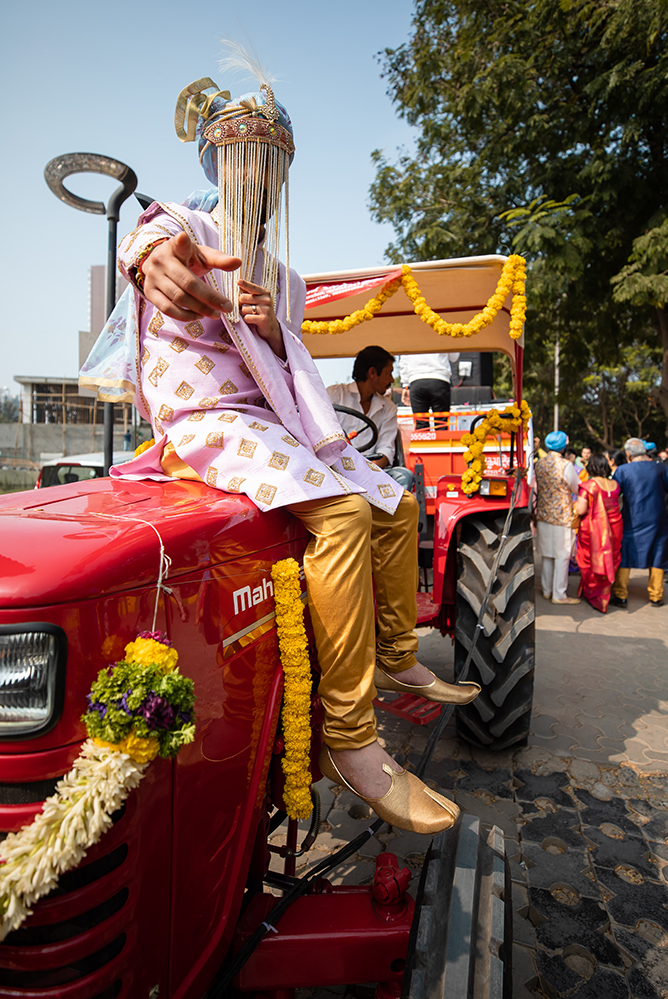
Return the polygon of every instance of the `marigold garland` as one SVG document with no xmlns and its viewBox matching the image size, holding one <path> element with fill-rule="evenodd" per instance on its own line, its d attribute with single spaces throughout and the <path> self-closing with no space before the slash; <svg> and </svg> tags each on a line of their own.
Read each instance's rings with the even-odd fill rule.
<svg viewBox="0 0 668 999">
<path fill-rule="evenodd" d="M 525 282 L 526 278 L 526 260 L 518 255 L 511 255 L 505 262 L 495 291 L 483 309 L 466 324 L 448 323 L 428 306 L 408 265 L 403 265 L 401 277 L 387 282 L 377 296 L 371 298 L 361 310 L 357 310 L 343 319 L 330 321 L 304 321 L 301 328 L 304 333 L 321 334 L 338 334 L 347 332 L 363 322 L 374 318 L 387 300 L 403 285 L 405 292 L 413 304 L 415 313 L 437 333 L 454 337 L 472 336 L 491 324 L 503 305 L 508 295 L 512 294 L 509 331 L 512 338 L 517 339 L 521 336 L 526 312 Z"/>
<path fill-rule="evenodd" d="M 156 439 L 152 438 L 142 443 L 134 450 L 134 456 L 135 458 L 151 447 L 155 444 L 155 440 Z"/>
<path fill-rule="evenodd" d="M 475 428 L 473 432 L 462 435 L 461 442 L 467 449 L 463 456 L 469 467 L 462 475 L 461 484 L 462 491 L 469 496 L 479 489 L 485 467 L 484 444 L 489 434 L 494 431 L 508 433 L 512 431 L 517 432 L 521 426 L 526 427 L 531 416 L 531 412 L 526 401 L 522 400 L 519 405 L 510 405 L 503 410 L 503 414 L 510 414 L 504 417 L 495 409 L 491 409 L 486 415 L 484 420 Z"/>
<path fill-rule="evenodd" d="M 280 656 L 284 674 L 284 689 L 282 713 L 282 722 L 285 745 L 285 752 L 282 765 L 285 776 L 284 803 L 290 819 L 307 818 L 312 812 L 310 758 L 311 730 L 310 719 L 311 691 L 312 681 L 307 639 L 304 626 L 298 563 L 292 557 L 273 564 L 271 571 L 273 582 Z"/>
<path fill-rule="evenodd" d="M 89 734 L 71 771 L 58 782 L 54 794 L 48 798 L 32 823 L 9 835 L 0 846 L 0 941 L 24 921 L 36 901 L 57 887 L 59 876 L 77 866 L 88 851 L 112 825 L 112 816 L 142 779 L 151 759 L 175 756 L 182 745 L 194 740 L 193 683 L 176 669 L 178 654 L 160 632 L 145 632 L 126 646 L 125 659 L 100 671 L 88 697 L 88 709 L 83 719 Z"/>
</svg>

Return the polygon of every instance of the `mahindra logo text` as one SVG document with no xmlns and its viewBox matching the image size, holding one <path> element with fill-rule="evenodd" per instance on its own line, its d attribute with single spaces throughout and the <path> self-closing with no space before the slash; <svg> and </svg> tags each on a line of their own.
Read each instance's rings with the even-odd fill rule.
<svg viewBox="0 0 668 999">
<path fill-rule="evenodd" d="M 261 584 L 251 590 L 250 586 L 243 587 L 233 592 L 234 610 L 234 616 L 265 600 L 274 593 L 273 582 L 269 579 L 264 578 Z"/>
</svg>

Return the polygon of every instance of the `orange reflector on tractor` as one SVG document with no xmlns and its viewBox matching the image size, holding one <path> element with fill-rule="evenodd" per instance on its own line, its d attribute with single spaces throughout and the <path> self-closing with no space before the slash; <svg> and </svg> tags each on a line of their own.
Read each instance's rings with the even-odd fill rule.
<svg viewBox="0 0 668 999">
<path fill-rule="evenodd" d="M 489 496 L 506 497 L 508 485 L 506 479 L 484 479 L 481 481 L 479 491 L 481 496 Z"/>
</svg>

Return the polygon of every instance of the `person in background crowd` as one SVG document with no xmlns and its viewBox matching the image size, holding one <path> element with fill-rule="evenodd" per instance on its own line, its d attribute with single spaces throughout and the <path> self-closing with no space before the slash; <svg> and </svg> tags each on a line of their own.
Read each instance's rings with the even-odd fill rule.
<svg viewBox="0 0 668 999">
<path fill-rule="evenodd" d="M 653 442 L 647 441 L 643 441 L 647 455 L 651 460 L 656 462 L 659 461 L 658 450 L 656 444 Z"/>
<path fill-rule="evenodd" d="M 647 456 L 643 441 L 637 438 L 628 438 L 624 447 L 628 462 L 615 470 L 614 479 L 619 483 L 623 497 L 623 534 L 621 564 L 617 572 L 610 602 L 613 606 L 627 607 L 628 585 L 631 568 L 649 568 L 648 594 L 651 607 L 663 606 L 663 589 L 664 571 L 668 566 L 668 518 L 666 514 L 665 498 L 668 491 L 668 466 L 653 462 Z"/>
<path fill-rule="evenodd" d="M 572 544 L 572 533 L 571 524 L 573 516 L 572 495 L 578 492 L 580 484 L 575 466 L 563 455 L 569 440 L 564 431 L 554 431 L 544 439 L 549 454 L 535 463 L 537 497 L 536 506 L 536 529 L 537 545 L 542 557 L 542 571 L 541 576 L 542 592 L 545 599 L 551 599 L 553 604 L 579 604 L 579 598 L 568 597 L 567 593 L 569 562 Z"/>
<path fill-rule="evenodd" d="M 564 453 L 564 457 L 573 464 L 580 482 L 586 482 L 588 477 L 587 470 L 579 463 L 580 459 L 577 456 L 575 451 L 567 448 Z M 576 574 L 580 572 L 577 560 L 577 535 L 573 532 L 573 539 L 569 561 L 569 574 Z M 572 494 L 573 505 L 579 496 L 577 491 Z"/>
<path fill-rule="evenodd" d="M 541 447 L 541 437 L 536 435 L 534 437 L 534 449 L 533 454 L 535 463 L 538 460 L 547 456 L 547 452 Z"/>
<path fill-rule="evenodd" d="M 658 456 L 661 461 L 665 464 L 668 463 L 668 451 L 664 450 L 662 450 L 658 452 Z"/>
<path fill-rule="evenodd" d="M 585 467 L 580 463 L 576 454 L 573 450 L 566 449 L 563 456 L 574 465 L 577 474 L 580 481 L 583 482 L 587 480 L 587 472 Z M 577 497 L 577 493 L 576 492 L 573 497 L 574 502 Z"/>
<path fill-rule="evenodd" d="M 582 468 L 586 468 L 591 457 L 592 451 L 590 447 L 585 445 L 581 450 L 581 455 L 575 459 L 575 464 Z"/>
<path fill-rule="evenodd" d="M 588 480 L 580 485 L 579 496 L 575 505 L 575 511 L 582 519 L 578 530 L 577 547 L 577 561 L 581 576 L 579 592 L 597 610 L 606 613 L 610 599 L 611 591 L 621 559 L 621 549 L 623 529 L 619 503 L 620 489 L 618 483 L 610 481 L 611 469 L 604 454 L 591 454 L 587 463 Z"/>
<path fill-rule="evenodd" d="M 394 356 L 380 346 L 368 346 L 357 354 L 353 368 L 353 381 L 346 384 L 342 383 L 327 387 L 327 392 L 332 402 L 366 414 L 378 427 L 378 438 L 373 450 L 381 456 L 372 460 L 382 468 L 391 467 L 395 454 L 395 444 L 398 431 L 397 407 L 385 394 L 393 380 Z M 354 447 L 359 450 L 371 440 L 372 433 L 370 428 L 354 417 L 338 411 L 337 415 L 343 431 L 349 436 Z"/>
<path fill-rule="evenodd" d="M 423 354 L 405 355 L 400 358 L 399 371 L 402 388 L 402 405 L 410 405 L 414 413 L 445 412 L 450 411 L 451 395 L 451 362 L 455 363 L 459 358 L 459 352 L 443 353 L 434 354 Z M 417 420 L 415 429 L 423 429 L 429 427 L 429 422 L 425 420 Z"/>
<path fill-rule="evenodd" d="M 626 457 L 623 451 L 616 449 L 612 449 L 605 452 L 608 463 L 613 474 L 616 468 L 626 463 Z"/>
</svg>

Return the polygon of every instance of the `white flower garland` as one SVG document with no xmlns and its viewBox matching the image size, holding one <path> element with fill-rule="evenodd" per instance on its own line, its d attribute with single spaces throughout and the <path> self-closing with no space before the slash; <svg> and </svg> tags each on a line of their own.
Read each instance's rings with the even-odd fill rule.
<svg viewBox="0 0 668 999">
<path fill-rule="evenodd" d="M 139 784 L 149 764 L 138 764 L 126 754 L 97 744 L 91 739 L 86 739 L 71 771 L 58 782 L 54 794 L 45 801 L 43 808 L 31 824 L 8 836 L 1 845 L 2 863 L 0 870 L 0 941 L 19 926 L 30 913 L 33 904 L 56 887 L 59 876 L 77 866 L 88 851 L 112 825 L 111 815 L 122 805 L 131 790 Z"/>
</svg>

